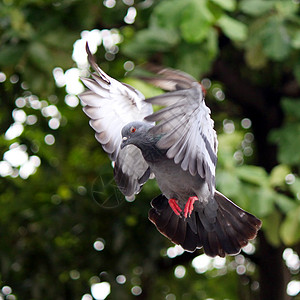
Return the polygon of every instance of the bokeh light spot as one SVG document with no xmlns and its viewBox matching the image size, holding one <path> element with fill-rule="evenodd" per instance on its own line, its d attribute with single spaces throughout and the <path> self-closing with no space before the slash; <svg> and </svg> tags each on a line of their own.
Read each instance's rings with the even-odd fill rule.
<svg viewBox="0 0 300 300">
<path fill-rule="evenodd" d="M 92 296 L 97 300 L 102 300 L 106 299 L 106 297 L 110 294 L 111 288 L 109 283 L 107 282 L 102 282 L 98 283 L 92 284 L 91 289 Z"/>
<path fill-rule="evenodd" d="M 201 83 L 203 87 L 207 90 L 211 87 L 212 84 L 210 79 L 209 78 L 205 78 L 201 80 Z"/>
<path fill-rule="evenodd" d="M 131 61 L 126 61 L 124 64 L 124 69 L 128 72 L 133 70 L 135 66 L 133 62 Z"/>
<path fill-rule="evenodd" d="M 294 281 L 290 281 L 287 286 L 287 294 L 291 296 L 295 296 L 299 294 L 300 292 L 300 281 L 296 280 L 292 280 Z"/>
<path fill-rule="evenodd" d="M 94 242 L 93 246 L 96 251 L 102 251 L 104 249 L 105 245 L 105 244 L 103 239 L 98 239 L 98 240 Z"/>
<path fill-rule="evenodd" d="M 185 276 L 186 272 L 186 268 L 184 266 L 180 265 L 176 267 L 174 273 L 175 277 L 179 278 L 183 278 Z"/>
<path fill-rule="evenodd" d="M 118 275 L 116 278 L 116 282 L 119 284 L 124 284 L 126 281 L 126 276 L 124 275 Z"/>
<path fill-rule="evenodd" d="M 244 118 L 243 120 L 242 118 L 241 124 L 244 129 L 249 129 L 252 125 L 252 123 L 250 119 L 248 118 Z"/>
<path fill-rule="evenodd" d="M 59 128 L 60 124 L 60 122 L 58 118 L 51 118 L 48 123 L 48 125 L 51 129 L 55 130 Z"/>
<path fill-rule="evenodd" d="M 131 293 L 135 296 L 139 296 L 142 292 L 142 288 L 139 286 L 133 286 L 131 290 Z"/>
<path fill-rule="evenodd" d="M 26 98 L 20 97 L 15 100 L 15 105 L 19 108 L 23 108 L 26 104 L 26 100 L 24 99 Z"/>
<path fill-rule="evenodd" d="M 93 300 L 93 297 L 89 294 L 84 294 L 81 299 L 82 300 Z"/>
<path fill-rule="evenodd" d="M 47 134 L 49 135 L 46 135 L 44 139 L 46 144 L 49 145 L 53 145 L 55 143 L 55 139 L 53 135 L 51 134 Z"/>
<path fill-rule="evenodd" d="M 11 287 L 7 286 L 3 286 L 2 291 L 2 292 L 4 295 L 8 295 L 12 293 L 12 291 Z"/>
<path fill-rule="evenodd" d="M 6 76 L 5 73 L 1 72 L 0 73 L 0 83 L 4 82 L 6 80 Z"/>
<path fill-rule="evenodd" d="M 286 175 L 285 179 L 286 183 L 290 185 L 294 183 L 295 181 L 295 175 L 293 174 L 289 174 L 287 175 Z"/>
<path fill-rule="evenodd" d="M 79 271 L 75 270 L 71 270 L 69 274 L 71 279 L 76 280 L 78 280 L 80 278 L 80 274 Z"/>
<path fill-rule="evenodd" d="M 73 107 L 77 107 L 79 103 L 79 99 L 75 96 L 73 95 L 66 95 L 65 100 L 65 102 L 68 106 Z"/>
<path fill-rule="evenodd" d="M 170 258 L 175 258 L 175 257 L 184 253 L 184 250 L 181 246 L 177 245 L 173 246 L 175 247 L 169 247 L 167 250 L 167 256 Z"/>
<path fill-rule="evenodd" d="M 254 254 L 255 250 L 255 246 L 251 243 L 249 242 L 246 246 L 242 248 L 242 251 L 249 255 L 250 255 Z"/>
<path fill-rule="evenodd" d="M 108 8 L 113 8 L 116 4 L 116 0 L 104 0 L 103 2 L 104 6 L 106 6 Z"/>
<path fill-rule="evenodd" d="M 137 11 L 135 7 L 129 7 L 126 15 L 124 18 L 124 21 L 128 24 L 133 24 L 135 22 L 136 14 L 137 16 Z"/>
<path fill-rule="evenodd" d="M 10 140 L 11 140 L 19 136 L 23 133 L 24 127 L 23 125 L 17 122 L 10 125 L 10 126 L 5 133 L 5 139 Z"/>
<path fill-rule="evenodd" d="M 165 299 L 168 300 L 176 300 L 176 296 L 173 294 L 168 294 Z"/>
<path fill-rule="evenodd" d="M 233 121 L 231 120 L 225 119 L 223 122 L 223 129 L 225 133 L 230 134 L 234 132 L 235 130 L 235 126 Z"/>
<path fill-rule="evenodd" d="M 15 144 L 11 145 L 10 150 L 6 151 L 3 156 L 4 160 L 6 160 L 10 165 L 14 167 L 18 167 L 24 164 L 28 159 L 28 153 L 27 155 L 26 149 L 27 149 L 25 145 L 18 145 L 17 143 L 13 143 Z"/>
<path fill-rule="evenodd" d="M 30 125 L 34 125 L 36 123 L 38 119 L 36 115 L 28 115 L 26 120 L 26 124 Z"/>
</svg>

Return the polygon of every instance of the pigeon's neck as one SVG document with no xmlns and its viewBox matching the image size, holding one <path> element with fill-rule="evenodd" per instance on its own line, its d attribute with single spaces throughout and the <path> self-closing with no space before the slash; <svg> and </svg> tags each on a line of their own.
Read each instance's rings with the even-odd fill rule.
<svg viewBox="0 0 300 300">
<path fill-rule="evenodd" d="M 138 147 L 141 151 L 145 160 L 152 163 L 157 162 L 158 162 L 163 158 L 164 158 L 166 151 L 161 149 L 157 148 L 156 144 L 159 140 L 162 137 L 158 136 L 146 135 L 142 142 L 138 145 L 137 144 Z"/>
</svg>

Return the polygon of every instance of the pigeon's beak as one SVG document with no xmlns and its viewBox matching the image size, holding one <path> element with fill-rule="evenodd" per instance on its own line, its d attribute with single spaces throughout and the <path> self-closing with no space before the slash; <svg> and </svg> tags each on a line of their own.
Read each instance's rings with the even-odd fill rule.
<svg viewBox="0 0 300 300">
<path fill-rule="evenodd" d="M 122 139 L 121 148 L 122 149 L 126 146 L 128 145 L 128 138 L 127 137 L 123 137 Z"/>
</svg>

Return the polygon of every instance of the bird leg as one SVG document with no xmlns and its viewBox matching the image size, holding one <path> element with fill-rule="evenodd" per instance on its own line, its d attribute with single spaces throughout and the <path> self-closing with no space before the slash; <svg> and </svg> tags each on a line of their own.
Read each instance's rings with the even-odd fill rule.
<svg viewBox="0 0 300 300">
<path fill-rule="evenodd" d="M 172 198 L 168 200 L 168 202 L 171 208 L 176 215 L 180 216 L 180 213 L 182 210 L 179 206 L 177 202 L 179 202 L 175 199 Z"/>
<path fill-rule="evenodd" d="M 194 208 L 194 202 L 199 199 L 195 196 L 191 197 L 190 196 L 185 206 L 184 211 L 184 216 L 186 219 L 189 215 L 189 218 Z"/>
</svg>

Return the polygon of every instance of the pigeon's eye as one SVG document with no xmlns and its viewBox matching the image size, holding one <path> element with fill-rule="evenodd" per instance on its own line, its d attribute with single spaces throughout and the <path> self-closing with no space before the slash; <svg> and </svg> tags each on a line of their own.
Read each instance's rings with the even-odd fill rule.
<svg viewBox="0 0 300 300">
<path fill-rule="evenodd" d="M 130 130 L 131 133 L 133 133 L 137 130 L 136 129 L 135 127 L 131 127 Z"/>
</svg>

